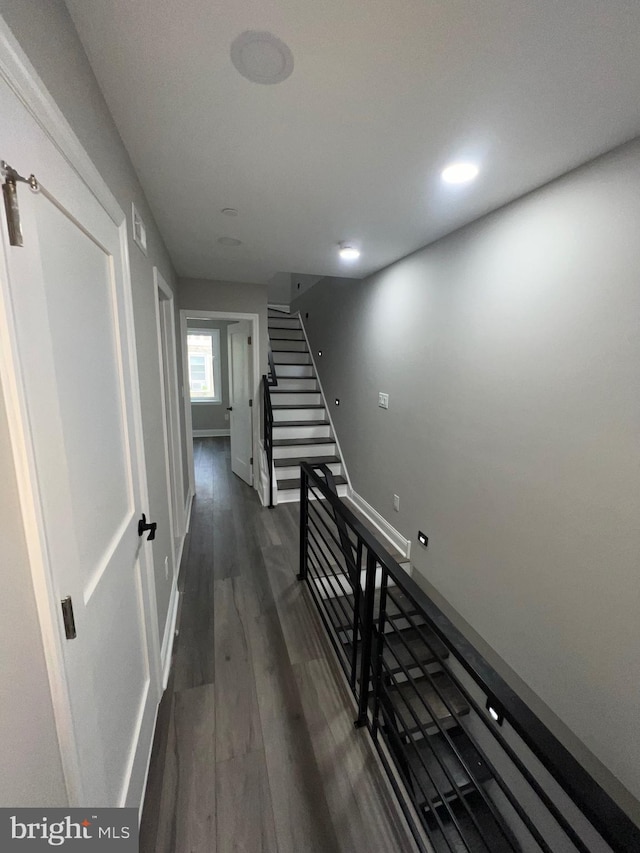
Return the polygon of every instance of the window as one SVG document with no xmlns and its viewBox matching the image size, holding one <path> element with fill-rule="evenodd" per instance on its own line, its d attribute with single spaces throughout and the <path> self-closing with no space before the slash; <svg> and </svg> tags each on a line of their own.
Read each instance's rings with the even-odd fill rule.
<svg viewBox="0 0 640 853">
<path fill-rule="evenodd" d="M 220 332 L 216 329 L 189 329 L 187 335 L 188 365 L 189 373 L 190 398 L 192 403 L 220 403 L 222 398 L 220 359 Z"/>
</svg>

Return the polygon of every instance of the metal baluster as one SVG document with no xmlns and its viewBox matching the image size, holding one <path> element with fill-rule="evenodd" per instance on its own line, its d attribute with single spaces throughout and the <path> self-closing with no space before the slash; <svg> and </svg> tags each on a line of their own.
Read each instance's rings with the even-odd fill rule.
<svg viewBox="0 0 640 853">
<path fill-rule="evenodd" d="M 356 727 L 361 727 L 366 724 L 369 693 L 370 687 L 370 673 L 373 632 L 375 593 L 376 558 L 372 551 L 367 548 L 366 580 L 365 585 L 364 612 L 362 622 L 362 654 L 360 675 L 359 708 L 358 718 L 355 722 Z"/>
</svg>

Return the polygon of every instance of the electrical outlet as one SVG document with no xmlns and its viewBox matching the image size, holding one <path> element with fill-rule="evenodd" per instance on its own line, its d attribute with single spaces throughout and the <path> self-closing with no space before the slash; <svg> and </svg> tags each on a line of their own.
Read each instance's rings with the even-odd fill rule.
<svg viewBox="0 0 640 853">
<path fill-rule="evenodd" d="M 378 406 L 385 409 L 389 409 L 389 394 L 381 392 L 379 392 Z"/>
<path fill-rule="evenodd" d="M 165 559 L 164 563 L 165 575 L 165 579 L 168 579 L 169 575 L 169 571 L 168 556 L 166 556 Z"/>
<path fill-rule="evenodd" d="M 394 494 L 393 497 L 393 507 L 396 512 L 400 512 L 400 499 L 398 495 Z"/>
<path fill-rule="evenodd" d="M 224 418 L 225 422 L 228 422 L 229 420 L 229 413 L 227 412 L 224 413 Z"/>
</svg>

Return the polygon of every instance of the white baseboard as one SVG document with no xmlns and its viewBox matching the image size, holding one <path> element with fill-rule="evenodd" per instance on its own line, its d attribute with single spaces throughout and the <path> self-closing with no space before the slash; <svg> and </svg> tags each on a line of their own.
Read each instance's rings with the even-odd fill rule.
<svg viewBox="0 0 640 853">
<path fill-rule="evenodd" d="M 411 541 L 402 536 L 397 530 L 349 485 L 347 496 L 362 514 L 363 513 L 369 520 L 394 547 L 395 549 L 401 553 L 406 560 L 410 560 L 410 555 Z"/>
<path fill-rule="evenodd" d="M 209 437 L 230 436 L 230 429 L 219 429 L 197 430 L 194 429 L 192 432 L 193 438 L 205 437 Z"/>
<path fill-rule="evenodd" d="M 177 581 L 177 576 L 173 583 L 161 650 L 161 663 L 163 678 L 163 691 L 167 686 L 172 656 L 178 610 L 179 596 Z"/>
</svg>

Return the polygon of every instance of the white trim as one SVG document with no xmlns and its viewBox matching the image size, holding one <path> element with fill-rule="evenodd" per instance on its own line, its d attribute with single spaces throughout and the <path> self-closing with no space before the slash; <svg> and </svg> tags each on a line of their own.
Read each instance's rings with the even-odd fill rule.
<svg viewBox="0 0 640 853">
<path fill-rule="evenodd" d="M 284 304 L 268 303 L 268 309 L 270 309 L 290 314 L 291 310 L 290 305 Z"/>
<path fill-rule="evenodd" d="M 174 577 L 163 638 L 161 652 L 162 684 L 163 693 L 167 687 L 175 638 L 177 617 L 178 616 L 179 594 L 177 581 L 177 577 Z"/>
<path fill-rule="evenodd" d="M 333 436 L 342 464 L 344 475 L 347 481 L 348 489 L 351 489 L 351 482 L 344 456 L 332 418 L 327 396 L 325 395 L 317 366 L 304 324 L 301 313 L 299 311 L 293 316 L 298 318 L 306 343 L 308 352 L 310 356 L 315 375 L 325 407 L 325 411 L 328 418 Z"/>
<path fill-rule="evenodd" d="M 175 333 L 175 295 L 155 265 L 153 271 L 157 334 L 160 375 L 162 409 L 165 414 L 163 428 L 165 443 L 165 461 L 167 472 L 167 487 L 170 512 L 170 524 L 172 532 L 172 548 L 174 563 L 174 571 L 176 575 L 179 568 L 179 558 L 173 545 L 176 540 L 181 541 L 186 533 L 185 520 L 181 497 L 183 485 L 182 446 L 179 405 L 179 390 Z M 170 364 L 165 365 L 161 330 L 162 322 L 160 301 L 168 303 L 168 329 L 165 329 L 167 353 Z M 169 387 L 171 399 L 166 400 L 165 387 L 165 378 Z M 167 415 L 169 422 L 170 436 L 167 431 Z M 172 493 L 171 484 L 173 479 L 175 494 Z M 164 294 L 164 299 L 160 300 L 160 294 Z"/>
<path fill-rule="evenodd" d="M 260 318 L 258 313 L 190 309 L 182 308 L 180 312 L 181 346 L 183 373 L 183 404 L 185 408 L 185 422 L 187 435 L 194 435 L 192 420 L 188 378 L 188 367 L 186 361 L 186 347 L 187 319 L 239 320 L 248 320 L 252 322 L 253 377 L 253 400 L 254 406 L 252 447 L 253 463 L 253 487 L 257 488 L 259 477 L 259 455 L 257 451 L 260 439 L 260 419 L 257 415 L 259 405 L 261 386 L 260 353 Z M 193 454 L 193 441 L 187 441 L 187 448 L 189 467 L 189 473 L 190 491 L 195 494 L 195 478 Z"/>
<path fill-rule="evenodd" d="M 192 491 L 189 491 L 185 503 L 185 538 L 188 531 L 189 533 L 190 525 L 194 494 Z M 181 548 L 181 553 L 184 546 L 184 538 Z"/>
<path fill-rule="evenodd" d="M 361 496 L 349 485 L 347 492 L 347 497 L 362 514 L 365 515 L 381 534 L 406 560 L 410 560 L 411 541 L 407 539 L 401 534 Z"/>
<path fill-rule="evenodd" d="M 230 436 L 230 429 L 206 429 L 202 430 L 193 430 L 192 434 L 194 438 L 209 437 L 217 437 Z"/>
<path fill-rule="evenodd" d="M 72 128 L 50 94 L 5 21 L 0 14 L 0 74 L 22 102 L 36 121 L 87 186 L 114 222 L 119 226 L 125 216 L 117 201 L 78 139 Z M 12 163 L 13 168 L 27 168 L 29 167 Z"/>
</svg>

